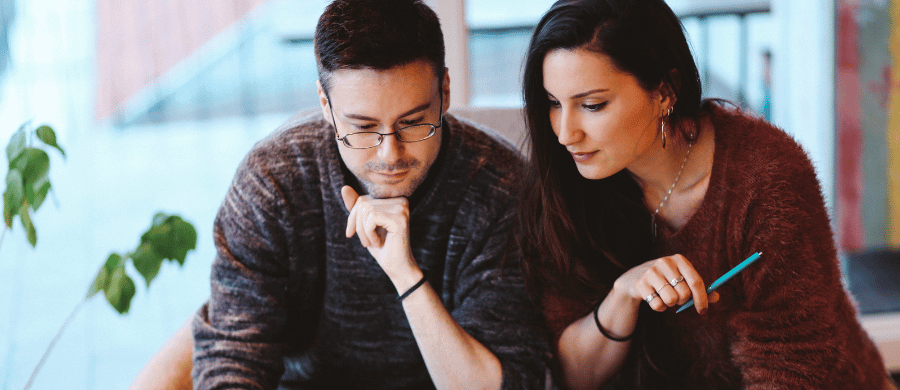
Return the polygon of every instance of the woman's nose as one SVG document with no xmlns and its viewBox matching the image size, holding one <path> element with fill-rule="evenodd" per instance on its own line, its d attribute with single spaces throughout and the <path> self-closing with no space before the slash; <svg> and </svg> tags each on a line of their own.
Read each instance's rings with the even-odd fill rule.
<svg viewBox="0 0 900 390">
<path fill-rule="evenodd" d="M 558 142 L 563 145 L 569 145 L 579 142 L 583 136 L 583 133 L 581 129 L 580 122 L 576 115 L 572 115 L 568 110 L 559 110 L 562 111 L 558 115 L 556 126 Z"/>
</svg>

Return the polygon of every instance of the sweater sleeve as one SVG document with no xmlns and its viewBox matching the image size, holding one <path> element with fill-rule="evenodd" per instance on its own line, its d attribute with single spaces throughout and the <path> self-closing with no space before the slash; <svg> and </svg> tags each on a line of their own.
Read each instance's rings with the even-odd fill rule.
<svg viewBox="0 0 900 390">
<path fill-rule="evenodd" d="M 195 389 L 241 388 L 246 389 L 275 389 L 283 372 L 282 354 L 285 344 L 286 303 L 284 294 L 288 275 L 284 252 L 286 237 L 277 210 L 281 209 L 278 205 L 283 204 L 270 173 L 264 170 L 265 164 L 251 155 L 242 164 L 215 220 L 214 236 L 217 253 L 211 271 L 211 294 L 208 304 L 201 308 L 193 320 L 193 330 L 195 342 L 193 377 Z"/>
<path fill-rule="evenodd" d="M 458 289 L 454 300 L 458 304 L 450 313 L 469 334 L 488 348 L 500 361 L 502 369 L 502 389 L 543 389 L 549 376 L 549 333 L 545 327 L 538 307 L 526 292 L 524 280 L 520 268 L 521 255 L 518 251 L 507 247 L 512 226 L 515 220 L 514 203 L 510 201 L 497 208 L 502 208 L 499 219 L 493 222 L 483 239 L 474 241 L 484 245 L 470 245 L 464 258 L 472 259 L 459 271 Z"/>
<path fill-rule="evenodd" d="M 867 369 L 868 374 L 859 368 L 881 365 L 880 359 L 865 352 L 873 350 L 857 322 L 854 309 L 843 287 L 828 216 L 814 171 L 806 156 L 797 147 L 762 165 L 748 189 L 748 197 L 736 203 L 746 206 L 746 218 L 731 218 L 733 231 L 740 232 L 741 243 L 728 258 L 739 261 L 752 252 L 763 252 L 760 262 L 741 274 L 743 289 L 738 292 L 736 313 L 727 321 L 736 338 L 731 345 L 732 357 L 743 375 L 744 389 L 840 389 L 857 388 L 860 379 L 878 370 Z M 871 377 L 869 384 L 880 383 Z"/>
</svg>

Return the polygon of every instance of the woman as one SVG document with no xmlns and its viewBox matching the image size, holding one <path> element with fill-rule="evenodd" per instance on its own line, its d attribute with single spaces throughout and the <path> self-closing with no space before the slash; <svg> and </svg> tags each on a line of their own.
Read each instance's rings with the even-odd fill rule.
<svg viewBox="0 0 900 390">
<path fill-rule="evenodd" d="M 842 284 L 828 216 L 812 164 L 796 142 L 779 129 L 717 101 L 701 101 L 700 79 L 679 21 L 662 0 L 560 0 L 542 18 L 532 38 L 525 67 L 524 93 L 532 159 L 522 202 L 523 247 L 529 258 L 526 268 L 532 286 L 543 299 L 548 322 L 556 334 L 560 369 L 564 383 L 571 388 L 598 388 L 608 383 L 615 388 L 668 389 L 883 389 L 890 385 L 879 353 L 856 320 L 856 312 Z M 722 298 L 710 307 L 705 287 L 756 251 L 763 257 L 716 291 Z M 674 309 L 693 298 L 696 307 L 676 315 Z"/>
</svg>

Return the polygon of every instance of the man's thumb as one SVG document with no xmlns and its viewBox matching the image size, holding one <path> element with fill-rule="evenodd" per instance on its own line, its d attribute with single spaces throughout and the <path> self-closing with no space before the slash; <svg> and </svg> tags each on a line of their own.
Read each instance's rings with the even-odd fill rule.
<svg viewBox="0 0 900 390">
<path fill-rule="evenodd" d="M 346 208 L 349 210 L 351 210 L 355 204 L 359 196 L 353 188 L 349 186 L 343 186 L 341 190 L 341 195 Z"/>
</svg>

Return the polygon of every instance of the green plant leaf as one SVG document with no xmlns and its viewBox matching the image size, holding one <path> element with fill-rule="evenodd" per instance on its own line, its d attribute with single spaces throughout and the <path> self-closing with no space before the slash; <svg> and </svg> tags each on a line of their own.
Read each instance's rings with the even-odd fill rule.
<svg viewBox="0 0 900 390">
<path fill-rule="evenodd" d="M 27 123 L 21 126 L 12 136 L 7 146 L 6 151 L 8 160 L 10 163 L 10 167 L 12 167 L 12 162 L 25 150 L 26 146 L 26 134 L 24 129 Z"/>
<path fill-rule="evenodd" d="M 119 267 L 115 268 L 110 275 L 108 284 L 105 290 L 104 289 L 107 300 L 119 314 L 123 314 L 127 313 L 130 307 L 130 303 L 136 291 L 135 285 L 132 279 L 125 273 L 124 262 L 121 262 Z"/>
<path fill-rule="evenodd" d="M 169 220 L 169 216 L 162 213 L 157 213 L 153 219 L 153 224 L 149 230 L 142 236 L 142 244 L 149 244 L 155 252 L 165 259 L 171 259 L 175 257 L 174 244 L 175 234 Z"/>
<path fill-rule="evenodd" d="M 12 228 L 13 219 L 14 213 L 13 214 L 14 202 L 10 201 L 8 193 L 4 192 L 4 219 L 6 227 L 10 229 Z"/>
<path fill-rule="evenodd" d="M 86 296 L 87 299 L 91 298 L 99 292 L 104 290 L 108 282 L 108 278 L 109 276 L 105 268 L 101 267 L 91 286 L 90 287 Z"/>
<path fill-rule="evenodd" d="M 19 215 L 21 219 L 22 224 L 26 231 L 28 241 L 34 248 L 36 245 L 37 238 L 36 234 L 36 230 L 30 217 L 30 213 L 29 209 L 27 205 L 23 205 L 19 210 Z"/>
<path fill-rule="evenodd" d="M 113 271 L 118 268 L 124 268 L 125 258 L 119 254 L 115 253 L 111 253 L 107 260 L 104 264 L 103 268 L 107 271 L 108 274 L 112 274 Z"/>
<path fill-rule="evenodd" d="M 13 217 L 21 207 L 24 197 L 23 181 L 21 173 L 16 169 L 9 169 L 6 179 L 7 187 L 4 193 L 4 217 L 7 227 L 11 228 Z"/>
<path fill-rule="evenodd" d="M 43 150 L 32 148 L 27 148 L 15 162 L 15 168 L 22 172 L 24 183 L 25 196 L 29 205 L 34 205 L 37 203 L 43 203 L 43 198 L 38 202 L 36 201 L 39 193 L 49 180 L 48 174 L 50 161 L 48 155 Z M 37 211 L 37 206 L 32 208 Z"/>
<path fill-rule="evenodd" d="M 7 187 L 6 192 L 10 194 L 11 201 L 17 206 L 19 206 L 24 198 L 23 177 L 21 173 L 18 169 L 10 169 L 7 174 L 6 181 Z"/>
<path fill-rule="evenodd" d="M 105 266 L 99 269 L 98 273 L 90 287 L 86 296 L 87 299 L 91 298 L 99 292 L 105 290 L 109 282 L 109 273 Z M 111 256 L 119 256 L 114 254 Z"/>
<path fill-rule="evenodd" d="M 118 268 L 124 268 L 124 258 L 120 255 L 116 253 L 111 253 L 107 259 L 103 266 L 101 266 L 96 277 L 89 290 L 87 296 L 89 298 L 93 296 L 98 292 L 107 290 L 107 286 L 109 285 L 110 278 L 114 270 Z"/>
<path fill-rule="evenodd" d="M 43 202 L 46 195 L 50 188 L 49 176 L 46 173 L 37 177 L 31 177 L 25 178 L 25 183 L 24 188 L 27 201 L 34 211 L 37 211 L 40 206 Z"/>
<path fill-rule="evenodd" d="M 187 256 L 187 252 L 196 248 L 197 236 L 196 229 L 188 222 L 177 216 L 172 216 L 167 221 L 171 224 L 174 235 L 174 239 L 172 243 L 173 249 L 175 255 L 174 259 L 178 262 L 180 266 L 183 266 Z"/>
<path fill-rule="evenodd" d="M 152 246 L 148 243 L 141 243 L 131 257 L 135 267 L 145 280 L 147 286 L 149 286 L 152 280 L 156 277 L 162 266 L 163 258 L 153 250 Z"/>
<path fill-rule="evenodd" d="M 35 212 L 42 204 L 46 198 L 48 193 L 51 188 L 51 184 L 48 179 L 40 188 L 35 189 L 33 200 L 31 206 Z"/>
<path fill-rule="evenodd" d="M 159 226 L 165 223 L 165 222 L 169 217 L 170 216 L 162 212 L 157 212 L 154 216 L 152 220 L 152 226 Z"/>
<path fill-rule="evenodd" d="M 37 182 L 41 177 L 48 176 L 50 159 L 47 153 L 42 150 L 34 148 L 26 148 L 20 156 L 14 161 L 16 169 L 20 171 L 25 182 Z"/>
<path fill-rule="evenodd" d="M 46 125 L 43 125 L 36 129 L 36 134 L 39 139 L 46 144 L 57 149 L 61 153 L 63 157 L 66 157 L 65 153 L 61 147 L 57 143 L 57 139 L 55 133 L 52 128 Z"/>
<path fill-rule="evenodd" d="M 195 229 L 192 225 L 176 215 L 167 215 L 163 213 L 159 213 L 154 216 L 153 225 L 149 230 L 142 235 L 142 244 L 149 244 L 153 250 L 163 258 L 172 261 L 176 261 L 183 266 L 188 251 L 195 249 L 197 238 L 197 234 Z"/>
</svg>

